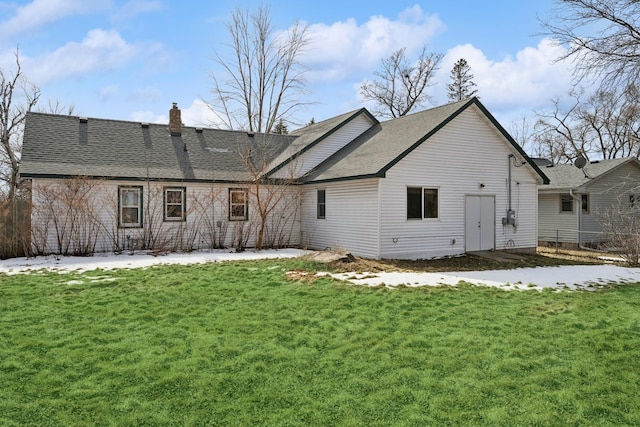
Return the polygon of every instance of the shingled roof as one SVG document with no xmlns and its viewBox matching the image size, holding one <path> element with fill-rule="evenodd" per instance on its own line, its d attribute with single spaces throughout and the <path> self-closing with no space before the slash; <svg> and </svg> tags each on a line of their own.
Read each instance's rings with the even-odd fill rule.
<svg viewBox="0 0 640 427">
<path fill-rule="evenodd" d="M 581 187 L 587 185 L 595 180 L 599 179 L 616 169 L 630 162 L 634 162 L 640 166 L 640 162 L 635 158 L 620 158 L 616 159 L 611 159 L 596 161 L 589 163 L 582 169 L 577 167 L 572 164 L 550 164 L 543 168 L 545 173 L 549 177 L 550 181 L 549 186 L 541 187 L 540 190 L 549 192 L 575 190 L 579 191 Z"/>
<path fill-rule="evenodd" d="M 250 147 L 256 163 L 267 163 L 272 171 L 314 146 L 356 117 L 366 115 L 373 124 L 368 130 L 326 159 L 302 178 L 301 182 L 346 180 L 371 177 L 385 177 L 385 172 L 466 109 L 474 105 L 487 117 L 547 184 L 548 179 L 538 166 L 530 159 L 476 98 L 472 98 L 380 123 L 365 109 L 355 110 L 303 128 L 286 135 L 260 134 L 248 134 L 244 132 L 188 127 L 177 126 L 180 132 L 170 131 L 168 125 L 65 116 L 41 113 L 29 113 L 26 120 L 20 173 L 22 177 L 62 177 L 85 176 L 127 180 L 147 179 L 158 180 L 233 182 L 251 180 L 237 152 Z"/>
<path fill-rule="evenodd" d="M 183 127 L 180 135 L 176 136 L 170 133 L 168 125 L 99 119 L 38 113 L 29 113 L 26 118 L 20 174 L 24 177 L 60 177 L 87 176 L 120 179 L 155 179 L 189 181 L 240 181 L 248 179 L 247 170 L 237 153 L 238 147 L 252 147 L 255 158 L 266 156 L 270 159 L 278 156 L 297 136 L 256 134 L 251 136 L 245 132 Z"/>
<path fill-rule="evenodd" d="M 476 97 L 469 99 L 449 104 L 376 124 L 346 147 L 321 164 L 306 177 L 305 181 L 331 181 L 373 177 L 384 177 L 387 170 L 428 139 L 466 109 L 474 105 L 478 107 L 505 137 L 508 141 L 540 176 L 543 182 L 547 183 L 548 179 L 539 167 L 524 152 L 521 148 L 484 107 Z"/>
</svg>

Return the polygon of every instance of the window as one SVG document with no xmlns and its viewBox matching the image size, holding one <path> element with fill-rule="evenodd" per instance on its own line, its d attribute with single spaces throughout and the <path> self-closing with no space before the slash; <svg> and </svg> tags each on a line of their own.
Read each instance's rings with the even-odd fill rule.
<svg viewBox="0 0 640 427">
<path fill-rule="evenodd" d="M 185 209 L 186 205 L 186 188 L 182 187 L 164 187 L 164 221 L 186 221 Z"/>
<path fill-rule="evenodd" d="M 235 189 L 231 188 L 233 189 L 229 189 L 229 220 L 234 221 L 242 221 L 248 219 L 248 205 L 247 203 L 248 199 L 247 190 L 243 189 Z"/>
<path fill-rule="evenodd" d="M 407 187 L 407 219 L 438 218 L 438 189 L 433 188 L 411 187 Z"/>
<path fill-rule="evenodd" d="M 571 195 L 569 194 L 562 194 L 561 197 L 561 212 L 573 212 L 573 199 Z"/>
<path fill-rule="evenodd" d="M 326 215 L 326 190 L 317 190 L 317 218 L 320 219 L 325 219 Z"/>
<path fill-rule="evenodd" d="M 118 186 L 119 196 L 119 227 L 128 228 L 142 227 L 142 186 L 130 186 L 132 187 Z"/>
<path fill-rule="evenodd" d="M 589 213 L 589 195 L 587 194 L 582 194 L 581 197 L 581 202 L 582 212 L 587 213 Z"/>
</svg>

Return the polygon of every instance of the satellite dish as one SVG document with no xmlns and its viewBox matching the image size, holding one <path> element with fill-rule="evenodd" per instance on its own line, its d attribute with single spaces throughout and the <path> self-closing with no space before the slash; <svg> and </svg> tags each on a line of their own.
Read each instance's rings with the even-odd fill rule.
<svg viewBox="0 0 640 427">
<path fill-rule="evenodd" d="M 582 156 L 580 156 L 576 158 L 574 162 L 574 166 L 580 169 L 584 168 L 585 167 L 587 162 L 585 158 Z"/>
</svg>

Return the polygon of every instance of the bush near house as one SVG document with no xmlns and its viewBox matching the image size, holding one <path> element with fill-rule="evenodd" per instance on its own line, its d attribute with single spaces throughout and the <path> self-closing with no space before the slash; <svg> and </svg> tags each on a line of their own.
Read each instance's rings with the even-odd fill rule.
<svg viewBox="0 0 640 427">
<path fill-rule="evenodd" d="M 510 292 L 462 285 L 456 288 L 386 289 L 349 286 L 327 279 L 287 281 L 285 273 L 294 270 L 315 272 L 318 266 L 302 260 L 275 260 L 67 274 L 48 273 L 2 277 L 0 285 L 0 424 L 5 425 L 347 425 L 640 425 L 640 285 L 632 285 L 594 292 Z"/>
</svg>

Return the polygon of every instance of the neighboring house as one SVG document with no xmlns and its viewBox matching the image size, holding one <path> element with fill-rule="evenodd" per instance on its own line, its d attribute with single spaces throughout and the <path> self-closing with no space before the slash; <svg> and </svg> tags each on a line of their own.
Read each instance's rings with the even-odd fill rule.
<svg viewBox="0 0 640 427">
<path fill-rule="evenodd" d="M 580 168 L 570 164 L 557 165 L 543 159 L 536 159 L 536 163 L 541 167 L 550 180 L 549 184 L 539 187 L 538 233 L 540 243 L 560 243 L 566 246 L 574 246 L 593 245 L 606 240 L 601 227 L 602 214 L 611 209 L 624 209 L 640 202 L 640 162 L 635 158 L 615 159 L 594 161 Z"/>
<path fill-rule="evenodd" d="M 125 250 L 135 247 L 181 249 L 229 246 L 254 247 L 262 233 L 264 246 L 298 245 L 315 249 L 340 248 L 368 258 L 428 258 L 457 255 L 471 251 L 501 249 L 534 250 L 537 242 L 538 185 L 549 182 L 546 176 L 497 122 L 476 97 L 381 123 L 364 108 L 304 127 L 288 135 L 248 134 L 244 132 L 182 127 L 176 104 L 170 112 L 170 126 L 33 113 L 27 115 L 20 176 L 31 181 L 34 209 L 32 217 L 35 252 L 77 251 L 91 245 L 98 251 Z M 60 215 L 52 211 L 83 211 L 75 205 L 85 208 L 83 215 Z"/>
</svg>

